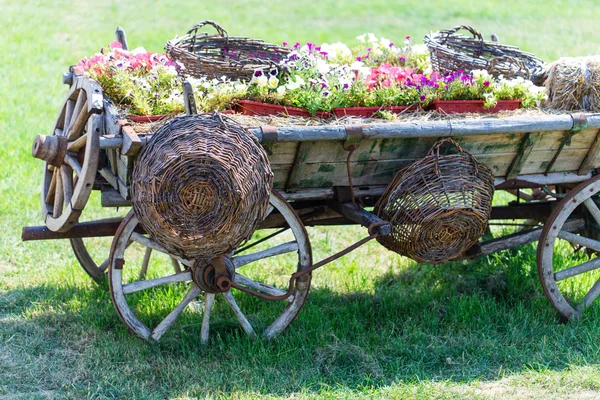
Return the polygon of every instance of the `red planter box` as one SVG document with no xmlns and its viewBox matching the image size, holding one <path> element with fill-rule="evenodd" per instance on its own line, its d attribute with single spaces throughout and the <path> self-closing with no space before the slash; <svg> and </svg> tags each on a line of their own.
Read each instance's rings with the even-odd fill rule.
<svg viewBox="0 0 600 400">
<path fill-rule="evenodd" d="M 309 117 L 307 118 L 313 117 L 311 113 L 305 109 L 298 108 L 278 105 L 247 100 L 241 100 L 236 107 L 237 111 L 245 115 L 254 116 L 259 116 L 283 114 L 290 116 Z M 330 117 L 330 113 L 326 112 L 317 112 L 316 117 L 326 119 Z"/>
<path fill-rule="evenodd" d="M 504 110 L 515 110 L 519 108 L 522 100 L 499 100 L 496 106 L 488 109 L 484 108 L 484 100 L 437 100 L 432 102 L 431 107 L 432 110 L 441 111 L 448 113 L 495 113 Z"/>
<path fill-rule="evenodd" d="M 332 110 L 336 117 L 340 118 L 346 116 L 355 116 L 359 117 L 370 118 L 375 117 L 378 112 L 385 110 L 397 114 L 404 112 L 416 110 L 418 108 L 414 105 L 409 106 L 405 106 L 369 107 L 358 107 L 336 108 Z"/>
</svg>

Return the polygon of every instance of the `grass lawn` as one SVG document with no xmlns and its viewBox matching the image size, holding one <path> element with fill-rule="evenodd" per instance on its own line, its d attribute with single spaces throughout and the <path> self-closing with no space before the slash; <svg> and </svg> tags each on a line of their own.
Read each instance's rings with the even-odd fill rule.
<svg viewBox="0 0 600 400">
<path fill-rule="evenodd" d="M 597 303 L 581 320 L 562 325 L 543 294 L 535 270 L 535 246 L 526 246 L 468 263 L 450 263 L 440 266 L 418 265 L 371 243 L 314 274 L 312 289 L 307 304 L 291 327 L 274 341 L 250 340 L 244 335 L 230 312 L 218 317 L 209 346 L 200 345 L 201 311 L 187 310 L 159 344 L 150 344 L 133 337 L 115 314 L 106 285 L 96 285 L 81 271 L 67 241 L 21 243 L 21 226 L 42 224 L 39 206 L 41 163 L 30 156 L 31 143 L 37 133 L 49 133 L 66 91 L 59 78 L 68 66 L 111 42 L 116 25 L 126 28 L 130 45 L 160 52 L 165 42 L 205 18 L 220 22 L 231 33 L 263 38 L 273 42 L 299 42 L 350 41 L 359 34 L 370 31 L 400 42 L 407 34 L 417 39 L 430 31 L 466 23 L 546 59 L 597 53 L 600 4 L 596 1 L 422 1 L 266 1 L 174 2 L 62 1 L 0 0 L 0 227 L 0 398 L 258 398 L 523 398 L 600 398 L 600 308 Z M 316 262 L 365 235 L 360 228 L 309 229 Z M 180 293 L 158 292 L 149 308 L 159 310 L 179 301 Z M 100 211 L 98 197 L 93 197 L 86 210 L 86 219 L 111 214 L 111 210 Z M 107 254 L 110 241 L 103 239 L 92 246 L 97 254 Z"/>
</svg>

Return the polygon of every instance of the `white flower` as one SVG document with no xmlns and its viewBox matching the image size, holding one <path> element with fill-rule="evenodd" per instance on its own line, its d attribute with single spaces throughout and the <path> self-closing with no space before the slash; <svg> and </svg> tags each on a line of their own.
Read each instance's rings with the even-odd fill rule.
<svg viewBox="0 0 600 400">
<path fill-rule="evenodd" d="M 286 91 L 286 87 L 282 85 L 277 88 L 277 92 L 281 97 Z"/>
<path fill-rule="evenodd" d="M 477 70 L 472 70 L 471 72 L 473 76 L 475 79 L 481 78 L 485 80 L 489 80 L 490 76 L 489 72 L 487 70 L 479 69 Z"/>
<path fill-rule="evenodd" d="M 318 71 L 320 74 L 324 74 L 328 73 L 331 69 L 331 67 L 326 61 L 322 59 L 318 59 L 316 65 L 316 67 Z"/>
<path fill-rule="evenodd" d="M 348 46 L 340 42 L 337 42 L 332 44 L 324 43 L 320 46 L 322 52 L 327 53 L 328 60 L 335 63 L 338 62 L 343 62 L 348 60 L 352 58 L 352 53 Z"/>
<path fill-rule="evenodd" d="M 350 66 L 351 70 L 356 71 L 360 70 L 364 65 L 364 62 L 360 61 L 354 61 Z"/>
<path fill-rule="evenodd" d="M 137 47 L 137 48 L 131 51 L 132 56 L 133 55 L 142 54 L 147 52 L 144 47 Z"/>
<path fill-rule="evenodd" d="M 411 52 L 416 55 L 427 55 L 429 54 L 429 50 L 426 44 L 417 44 L 417 45 L 413 45 L 411 48 Z"/>
<path fill-rule="evenodd" d="M 255 84 L 259 87 L 263 87 L 267 86 L 268 82 L 268 78 L 264 75 L 260 75 L 262 76 L 252 78 L 251 83 Z"/>
<path fill-rule="evenodd" d="M 356 39 L 360 41 L 361 43 L 365 43 L 366 38 L 367 34 L 365 32 L 365 34 L 357 36 Z"/>
<path fill-rule="evenodd" d="M 247 87 L 247 85 L 243 83 L 238 83 L 234 84 L 235 91 L 246 91 Z"/>
<path fill-rule="evenodd" d="M 368 42 L 370 43 L 374 43 L 378 42 L 378 40 L 376 36 L 372 33 L 368 33 L 367 36 L 368 34 Z"/>
<path fill-rule="evenodd" d="M 274 76 L 270 76 L 272 77 L 268 78 L 268 88 L 271 89 L 276 89 L 279 83 L 279 79 L 278 79 Z"/>
<path fill-rule="evenodd" d="M 382 37 L 379 42 L 381 47 L 386 48 L 390 47 L 391 43 L 392 43 L 389 39 Z"/>
<path fill-rule="evenodd" d="M 305 81 L 301 77 L 296 75 L 292 78 L 290 78 L 288 82 L 285 86 L 287 90 L 294 90 L 299 88 L 304 85 L 305 85 Z"/>
</svg>

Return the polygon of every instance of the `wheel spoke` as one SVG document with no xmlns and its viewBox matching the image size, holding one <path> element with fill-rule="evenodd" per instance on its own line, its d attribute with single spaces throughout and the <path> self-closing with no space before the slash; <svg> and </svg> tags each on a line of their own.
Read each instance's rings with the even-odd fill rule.
<svg viewBox="0 0 600 400">
<path fill-rule="evenodd" d="M 590 290 L 586 295 L 581 302 L 578 307 L 579 311 L 584 311 L 585 308 L 589 307 L 600 294 L 600 279 L 595 282 L 595 283 Z"/>
<path fill-rule="evenodd" d="M 98 267 L 101 271 L 106 271 L 110 263 L 110 258 L 108 258 L 103 261 Z"/>
<path fill-rule="evenodd" d="M 165 254 L 169 254 L 169 252 L 161 246 L 152 240 L 137 232 L 133 232 L 130 239 L 144 246 L 149 247 L 155 250 Z M 194 263 L 176 256 L 170 255 L 170 256 L 183 264 L 187 266 L 190 266 Z"/>
<path fill-rule="evenodd" d="M 78 176 L 82 174 L 82 168 L 79 162 L 74 156 L 70 154 L 66 154 L 65 157 L 64 162 L 72 168 Z"/>
<path fill-rule="evenodd" d="M 589 249 L 600 252 L 600 242 L 592 239 L 577 235 L 573 233 L 564 231 L 560 231 L 557 236 L 562 239 L 567 241 L 573 244 L 588 248 Z"/>
<path fill-rule="evenodd" d="M 241 325 L 244 331 L 250 336 L 254 337 L 256 335 L 251 325 L 245 316 L 240 309 L 230 291 L 228 291 L 223 293 L 224 298 L 226 299 Z"/>
<path fill-rule="evenodd" d="M 62 186 L 63 184 L 64 202 L 66 204 L 70 203 L 73 193 L 73 183 L 72 170 L 69 166 L 65 165 L 60 168 Z"/>
<path fill-rule="evenodd" d="M 201 343 L 207 343 L 209 338 L 210 321 L 210 317 L 215 297 L 215 294 L 211 293 L 206 293 L 205 296 L 204 312 L 201 330 Z"/>
<path fill-rule="evenodd" d="M 151 336 L 154 340 L 158 341 L 162 336 L 170 327 L 175 321 L 180 314 L 189 303 L 201 293 L 201 289 L 194 285 L 190 289 L 182 301 L 169 314 L 153 331 Z"/>
<path fill-rule="evenodd" d="M 65 118 L 63 122 L 63 130 L 68 128 L 68 125 L 70 125 L 70 122 L 74 108 L 75 104 L 74 100 L 68 99 L 66 105 Z"/>
<path fill-rule="evenodd" d="M 261 283 L 255 281 L 242 275 L 236 273 L 234 278 L 234 282 L 248 287 L 264 293 L 275 296 L 280 296 L 285 295 L 286 291 Z M 289 302 L 293 301 L 293 296 L 290 296 L 285 300 Z"/>
<path fill-rule="evenodd" d="M 585 208 L 586 207 L 596 222 L 596 223 L 600 224 L 600 210 L 593 200 L 592 198 L 589 198 L 584 201 Z"/>
<path fill-rule="evenodd" d="M 62 214 L 64 199 L 64 195 L 62 181 L 62 175 L 59 168 L 56 172 L 57 175 L 55 192 L 54 195 L 53 218 L 58 218 Z"/>
<path fill-rule="evenodd" d="M 84 134 L 73 142 L 69 142 L 67 146 L 67 151 L 76 153 L 77 152 L 87 144 L 87 134 Z"/>
<path fill-rule="evenodd" d="M 65 134 L 69 134 L 74 123 L 81 112 L 83 108 L 83 103 L 87 101 L 86 94 L 84 90 L 80 90 L 78 94 L 77 100 L 74 107 L 70 117 L 68 121 L 65 121 L 65 126 L 63 127 Z"/>
<path fill-rule="evenodd" d="M 73 124 L 69 129 L 67 138 L 70 142 L 80 137 L 87 122 L 90 116 L 90 113 L 87 106 L 87 101 L 83 104 L 83 108 L 79 114 L 78 114 L 77 118 Z"/>
<path fill-rule="evenodd" d="M 254 242 L 245 246 L 242 248 L 236 250 L 234 254 L 239 254 L 249 249 L 278 235 L 288 230 L 290 228 L 288 227 L 279 230 Z"/>
<path fill-rule="evenodd" d="M 140 281 L 144 280 L 147 272 L 149 262 L 151 257 L 152 249 L 151 247 L 147 247 L 144 256 L 139 276 L 138 280 L 139 279 Z"/>
<path fill-rule="evenodd" d="M 559 281 L 570 278 L 574 276 L 600 268 L 600 258 L 595 258 L 584 263 L 555 273 L 554 275 L 555 281 Z"/>
<path fill-rule="evenodd" d="M 191 272 L 188 270 L 181 273 L 159 278 L 148 280 L 144 280 L 131 283 L 123 285 L 122 289 L 124 294 L 129 294 L 166 284 L 181 282 L 187 282 L 192 279 Z"/>
<path fill-rule="evenodd" d="M 253 262 L 262 259 L 295 251 L 299 249 L 297 242 L 293 241 L 289 242 L 255 253 L 232 258 L 236 269 L 242 266 Z"/>
<path fill-rule="evenodd" d="M 173 257 L 171 257 L 171 261 L 175 272 L 178 273 L 180 273 L 182 270 L 180 265 L 178 261 L 178 260 Z"/>
<path fill-rule="evenodd" d="M 60 171 L 56 169 L 54 169 L 51 180 L 46 197 L 45 202 L 48 204 L 52 203 L 53 205 L 53 201 L 56 189 L 57 175 Z"/>
</svg>

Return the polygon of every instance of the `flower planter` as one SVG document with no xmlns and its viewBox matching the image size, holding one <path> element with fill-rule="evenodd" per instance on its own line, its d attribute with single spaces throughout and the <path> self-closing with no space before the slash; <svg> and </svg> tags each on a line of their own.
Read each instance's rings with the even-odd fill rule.
<svg viewBox="0 0 600 400">
<path fill-rule="evenodd" d="M 496 113 L 500 111 L 505 111 L 516 110 L 520 108 L 522 101 L 520 100 L 498 100 L 497 105 L 491 108 L 486 110 L 485 112 L 494 113 Z"/>
<path fill-rule="evenodd" d="M 437 100 L 432 102 L 430 109 L 447 113 L 496 113 L 505 110 L 515 110 L 519 108 L 522 100 L 499 100 L 496 106 L 488 109 L 484 108 L 484 100 Z"/>
<path fill-rule="evenodd" d="M 332 110 L 336 117 L 340 118 L 346 116 L 354 116 L 368 118 L 376 117 L 376 114 L 380 111 L 389 111 L 396 114 L 413 111 L 417 109 L 417 105 L 412 105 L 410 106 L 406 106 L 368 107 L 357 107 L 335 108 Z"/>
<path fill-rule="evenodd" d="M 245 115 L 254 116 L 260 116 L 282 114 L 290 116 L 308 117 L 309 118 L 314 116 L 307 110 L 299 108 L 278 105 L 247 100 L 241 100 L 236 107 L 237 111 Z M 326 119 L 330 117 L 330 113 L 326 112 L 317 112 L 316 117 Z"/>
</svg>

